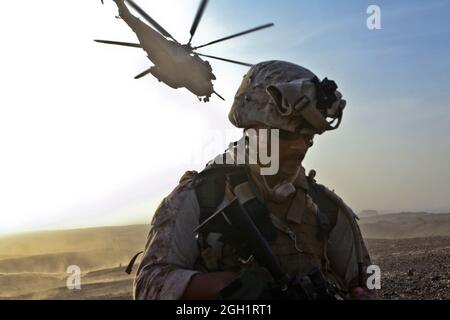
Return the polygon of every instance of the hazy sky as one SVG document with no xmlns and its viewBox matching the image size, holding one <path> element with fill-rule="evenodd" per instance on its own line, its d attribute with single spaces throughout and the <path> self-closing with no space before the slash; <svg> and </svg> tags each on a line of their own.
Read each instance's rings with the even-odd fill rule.
<svg viewBox="0 0 450 320">
<path fill-rule="evenodd" d="M 150 76 L 134 81 L 134 76 L 150 66 L 142 50 L 93 43 L 94 38 L 133 42 L 136 38 L 123 21 L 114 18 L 118 11 L 112 1 L 67 1 L 10 1 L 4 3 L 0 29 L 2 44 L 0 69 L 0 233 L 45 229 L 148 222 L 159 200 L 173 188 L 184 171 L 190 169 L 202 170 L 204 163 L 227 146 L 227 140 L 238 138 L 242 134 L 228 123 L 227 113 L 246 68 L 217 61 L 211 61 L 216 76 L 215 89 L 228 100 L 223 102 L 213 97 L 209 104 L 201 103 L 185 89 L 173 90 Z M 373 209 L 392 211 L 409 210 L 450 211 L 450 1 L 392 1 L 263 1 L 211 0 L 193 42 L 197 45 L 268 22 L 274 22 L 276 27 L 206 48 L 200 52 L 254 63 L 271 59 L 289 60 L 311 69 L 319 76 L 335 79 L 348 102 L 341 129 L 319 137 L 305 162 L 306 169 L 316 168 L 318 180 L 336 190 L 354 210 Z M 138 0 L 139 4 L 182 43 L 187 42 L 192 22 L 199 0 Z M 382 30 L 367 30 L 367 8 L 372 3 L 381 7 Z M 212 142 L 212 135 L 222 139 Z"/>
</svg>

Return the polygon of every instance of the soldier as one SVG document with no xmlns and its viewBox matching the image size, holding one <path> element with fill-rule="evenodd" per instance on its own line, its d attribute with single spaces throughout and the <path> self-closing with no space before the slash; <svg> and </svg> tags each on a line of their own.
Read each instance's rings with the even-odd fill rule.
<svg viewBox="0 0 450 320">
<path fill-rule="evenodd" d="M 305 280 L 313 270 L 318 270 L 336 290 L 335 296 L 345 299 L 367 299 L 373 296 L 365 285 L 366 268 L 371 263 L 353 212 L 336 194 L 315 181 L 313 170 L 307 176 L 301 162 L 313 142 L 314 135 L 338 128 L 340 124 L 345 103 L 334 82 L 327 79 L 320 81 L 311 71 L 291 63 L 280 61 L 268 61 L 253 66 L 245 76 L 235 98 L 229 117 L 233 125 L 244 129 L 243 142 L 255 137 L 260 142 L 262 129 L 275 130 L 279 139 L 279 170 L 273 175 L 263 175 L 261 169 L 265 166 L 259 161 L 251 163 L 248 143 L 244 143 L 246 152 L 245 164 L 237 162 L 238 147 L 241 143 L 235 143 L 200 173 L 194 171 L 186 172 L 173 192 L 164 199 L 156 211 L 152 221 L 144 255 L 136 275 L 134 295 L 136 299 L 215 299 L 224 296 L 223 292 L 228 292 L 228 297 L 234 299 L 254 299 L 271 297 L 269 288 L 272 279 L 265 269 L 251 259 L 244 261 L 228 243 L 223 243 L 220 234 L 196 234 L 194 229 L 220 207 L 237 197 L 241 203 L 250 201 L 254 221 L 284 271 Z M 316 297 L 314 283 L 309 282 L 313 286 L 305 286 L 307 298 Z M 240 288 L 231 293 L 230 284 L 240 280 Z M 221 159 L 232 159 L 233 163 L 218 164 Z M 246 288 L 246 283 L 251 283 L 252 288 Z M 261 292 L 255 292 L 256 287 L 261 288 Z"/>
</svg>

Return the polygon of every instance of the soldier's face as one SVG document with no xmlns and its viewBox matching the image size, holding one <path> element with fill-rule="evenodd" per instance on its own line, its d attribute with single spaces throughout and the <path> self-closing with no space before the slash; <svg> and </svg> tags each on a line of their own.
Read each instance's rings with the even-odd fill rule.
<svg viewBox="0 0 450 320">
<path fill-rule="evenodd" d="M 290 166 L 295 167 L 299 165 L 303 160 L 306 154 L 308 149 L 313 145 L 314 134 L 305 134 L 293 133 L 286 131 L 282 130 L 278 130 L 278 134 L 268 134 L 272 138 L 266 139 L 262 139 L 268 143 L 266 150 L 272 150 L 272 139 L 276 138 L 278 141 L 278 156 L 279 160 L 278 163 L 285 167 L 289 167 Z M 260 136 L 260 132 L 258 129 L 257 134 L 260 139 L 264 138 Z"/>
<path fill-rule="evenodd" d="M 313 135 L 300 134 L 279 130 L 279 152 L 280 164 L 285 165 L 297 165 L 302 162 L 308 150 L 313 144 Z"/>
</svg>

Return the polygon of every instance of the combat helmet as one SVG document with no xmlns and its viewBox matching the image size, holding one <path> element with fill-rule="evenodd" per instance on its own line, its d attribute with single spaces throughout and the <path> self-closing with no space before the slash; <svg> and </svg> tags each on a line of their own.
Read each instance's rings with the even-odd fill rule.
<svg viewBox="0 0 450 320">
<path fill-rule="evenodd" d="M 275 128 L 291 132 L 315 134 L 322 134 L 323 132 L 336 129 L 341 123 L 343 111 L 346 102 L 338 90 L 335 82 L 326 78 L 321 81 L 309 70 L 295 64 L 283 61 L 265 61 L 252 66 L 244 78 L 236 93 L 233 105 L 229 113 L 229 119 L 233 125 L 239 128 L 248 128 L 261 127 Z"/>
</svg>

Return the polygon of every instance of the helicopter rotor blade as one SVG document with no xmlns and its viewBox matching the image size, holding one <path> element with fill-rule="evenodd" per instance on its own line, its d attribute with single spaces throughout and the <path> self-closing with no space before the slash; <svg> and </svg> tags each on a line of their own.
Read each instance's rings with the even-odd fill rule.
<svg viewBox="0 0 450 320">
<path fill-rule="evenodd" d="M 208 4 L 208 0 L 202 0 L 202 1 L 198 9 L 194 20 L 190 30 L 190 34 L 191 36 L 189 40 L 188 44 L 190 44 L 194 35 L 196 31 L 203 14 L 207 4 Z"/>
<path fill-rule="evenodd" d="M 139 44 L 135 43 L 121 42 L 117 41 L 103 40 L 97 40 L 96 38 L 95 42 L 107 44 L 117 45 L 131 47 L 137 48 L 141 48 L 142 46 Z"/>
<path fill-rule="evenodd" d="M 145 76 L 150 73 L 151 69 L 150 67 L 149 69 L 147 69 L 134 77 L 134 79 L 139 79 Z"/>
<path fill-rule="evenodd" d="M 258 31 L 262 29 L 274 26 L 274 24 L 272 23 L 268 23 L 242 32 L 225 37 L 199 46 L 194 47 L 193 50 L 194 50 L 207 46 L 220 42 L 231 39 L 237 37 L 253 32 Z"/>
<path fill-rule="evenodd" d="M 133 1 L 131 0 L 124 0 L 135 10 L 149 23 L 157 30 L 163 35 L 173 40 L 178 43 L 176 39 L 166 30 L 152 18 L 139 6 Z"/>
<path fill-rule="evenodd" d="M 252 64 L 251 64 L 243 62 L 232 60 L 224 58 L 209 55 L 198 53 L 194 53 L 200 56 L 206 57 L 223 61 L 237 64 L 250 67 L 254 65 Z"/>
</svg>

